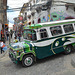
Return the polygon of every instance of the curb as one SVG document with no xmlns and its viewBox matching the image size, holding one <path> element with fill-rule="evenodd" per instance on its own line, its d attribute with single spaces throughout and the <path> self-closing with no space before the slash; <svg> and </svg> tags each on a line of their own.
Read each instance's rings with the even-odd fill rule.
<svg viewBox="0 0 75 75">
<path fill-rule="evenodd" d="M 75 69 L 75 56 L 73 56 L 71 60 L 71 64 Z"/>
</svg>

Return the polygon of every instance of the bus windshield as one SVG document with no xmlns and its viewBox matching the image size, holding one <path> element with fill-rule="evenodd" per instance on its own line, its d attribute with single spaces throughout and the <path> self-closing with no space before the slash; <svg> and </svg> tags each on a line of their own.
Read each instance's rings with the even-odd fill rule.
<svg viewBox="0 0 75 75">
<path fill-rule="evenodd" d="M 37 40 L 36 37 L 36 31 L 35 30 L 25 29 L 23 33 L 24 40 L 25 39 L 33 41 Z"/>
</svg>

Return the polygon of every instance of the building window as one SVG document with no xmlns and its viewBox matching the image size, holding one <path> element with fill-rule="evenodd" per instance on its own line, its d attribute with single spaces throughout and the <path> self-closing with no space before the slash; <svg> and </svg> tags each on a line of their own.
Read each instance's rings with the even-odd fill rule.
<svg viewBox="0 0 75 75">
<path fill-rule="evenodd" d="M 37 7 L 36 9 L 37 13 L 40 13 L 41 11 L 41 7 Z"/>
<path fill-rule="evenodd" d="M 28 18 L 31 19 L 31 15 L 28 15 Z"/>
<path fill-rule="evenodd" d="M 63 33 L 62 32 L 61 26 L 56 26 L 54 27 L 50 27 L 50 29 L 52 36 L 58 35 Z"/>
<path fill-rule="evenodd" d="M 41 23 L 41 19 L 39 17 L 38 22 L 39 23 Z"/>
<path fill-rule="evenodd" d="M 32 12 L 31 15 L 34 16 L 35 14 L 35 12 Z"/>
<path fill-rule="evenodd" d="M 33 19 L 32 24 L 34 24 L 34 20 Z"/>
<path fill-rule="evenodd" d="M 75 6 L 74 8 L 74 13 L 75 11 Z"/>
<path fill-rule="evenodd" d="M 27 20 L 27 12 L 25 12 L 25 15 L 24 20 Z"/>
<path fill-rule="evenodd" d="M 65 33 L 66 33 L 74 31 L 74 29 L 72 25 L 73 24 L 67 24 L 69 25 L 65 25 L 63 26 Z"/>
<path fill-rule="evenodd" d="M 29 25 L 31 25 L 31 22 L 29 22 Z"/>
<path fill-rule="evenodd" d="M 42 29 L 41 28 L 40 33 L 41 38 L 46 38 L 47 37 L 47 33 L 46 29 Z"/>
<path fill-rule="evenodd" d="M 43 1 L 47 1 L 45 0 L 40 0 Z"/>
<path fill-rule="evenodd" d="M 36 4 L 37 3 L 41 0 L 36 0 Z"/>
<path fill-rule="evenodd" d="M 54 18 L 57 18 L 57 15 L 53 15 Z"/>
<path fill-rule="evenodd" d="M 68 10 L 68 8 L 70 7 L 66 6 L 66 10 Z"/>
</svg>

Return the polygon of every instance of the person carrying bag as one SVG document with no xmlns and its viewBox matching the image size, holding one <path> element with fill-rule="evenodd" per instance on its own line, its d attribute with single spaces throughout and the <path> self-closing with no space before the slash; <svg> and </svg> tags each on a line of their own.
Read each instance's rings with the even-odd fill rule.
<svg viewBox="0 0 75 75">
<path fill-rule="evenodd" d="M 2 40 L 0 40 L 0 44 L 1 52 L 2 55 L 2 51 L 3 53 L 6 49 L 7 51 L 7 46 L 4 44 Z"/>
</svg>

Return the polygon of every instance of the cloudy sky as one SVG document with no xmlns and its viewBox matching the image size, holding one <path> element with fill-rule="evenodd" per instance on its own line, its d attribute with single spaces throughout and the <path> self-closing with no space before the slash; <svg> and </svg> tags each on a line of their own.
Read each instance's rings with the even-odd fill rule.
<svg viewBox="0 0 75 75">
<path fill-rule="evenodd" d="M 8 4 L 11 8 L 15 8 L 20 7 L 25 3 L 29 1 L 27 0 L 8 0 Z"/>
<path fill-rule="evenodd" d="M 28 2 L 30 0 L 8 0 L 7 5 L 8 6 L 10 7 L 8 8 L 15 8 L 22 7 L 24 3 Z M 7 15 L 9 22 L 9 27 L 13 27 L 12 26 L 14 23 L 13 18 L 18 16 L 19 15 L 19 11 L 9 10 L 7 11 Z"/>
</svg>

